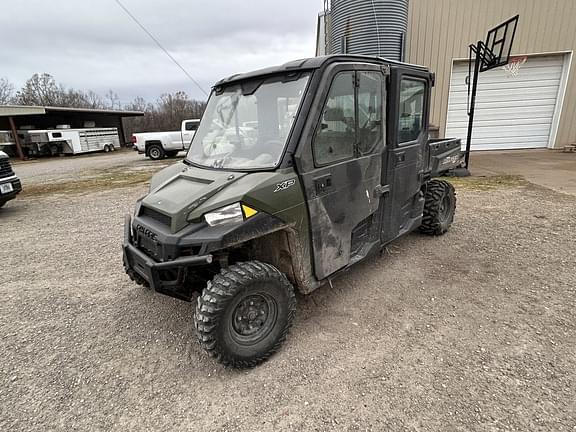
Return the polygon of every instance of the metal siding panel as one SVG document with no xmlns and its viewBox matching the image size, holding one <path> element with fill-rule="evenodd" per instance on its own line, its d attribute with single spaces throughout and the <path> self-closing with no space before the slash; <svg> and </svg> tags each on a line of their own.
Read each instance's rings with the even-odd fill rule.
<svg viewBox="0 0 576 432">
<path fill-rule="evenodd" d="M 573 121 L 576 116 L 576 62 L 573 57 L 569 73 L 565 99 L 563 108 L 560 119 L 558 132 L 555 147 L 560 147 L 564 145 L 576 142 L 576 122 Z M 576 15 L 576 2 L 568 2 L 563 13 L 562 26 L 563 32 L 562 43 L 563 49 L 573 50 L 576 45 L 576 31 L 567 31 L 576 29 L 573 22 Z"/>
<path fill-rule="evenodd" d="M 431 121 L 441 127 L 441 133 L 445 130 L 448 104 L 448 93 L 450 86 L 450 71 L 452 59 L 467 57 L 467 44 L 477 39 L 484 39 L 487 30 L 516 13 L 520 13 L 520 22 L 512 54 L 527 54 L 539 52 L 554 52 L 572 50 L 576 45 L 576 27 L 573 22 L 576 11 L 576 3 L 572 0 L 557 0 L 553 2 L 546 0 L 481 0 L 420 0 L 410 0 L 409 19 L 410 44 L 407 58 L 409 62 L 425 65 L 438 74 L 432 101 Z M 576 94 L 576 60 L 571 67 L 556 143 L 557 147 L 576 141 L 576 122 L 571 121 L 576 115 L 576 98 L 570 96 Z M 433 50 L 428 48 L 431 40 L 434 45 Z"/>
</svg>

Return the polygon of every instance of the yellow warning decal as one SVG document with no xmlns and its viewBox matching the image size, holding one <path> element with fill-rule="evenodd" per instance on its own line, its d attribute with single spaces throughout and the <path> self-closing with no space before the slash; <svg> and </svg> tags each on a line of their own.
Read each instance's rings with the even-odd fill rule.
<svg viewBox="0 0 576 432">
<path fill-rule="evenodd" d="M 258 211 L 244 204 L 242 204 L 242 210 L 246 219 L 247 219 L 253 216 L 258 213 Z"/>
</svg>

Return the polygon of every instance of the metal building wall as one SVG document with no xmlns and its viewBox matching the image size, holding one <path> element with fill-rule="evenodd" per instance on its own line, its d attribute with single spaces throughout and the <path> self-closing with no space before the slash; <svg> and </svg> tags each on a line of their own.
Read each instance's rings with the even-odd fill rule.
<svg viewBox="0 0 576 432">
<path fill-rule="evenodd" d="M 523 54 L 544 53 L 565 51 L 571 53 L 576 45 L 576 0 L 410 0 L 407 45 L 407 62 L 429 66 L 436 74 L 437 78 L 432 100 L 432 122 L 440 127 L 442 135 L 445 131 L 452 59 L 468 57 L 468 44 L 485 38 L 487 30 L 516 14 L 520 14 L 520 22 L 512 54 Z M 555 147 L 559 147 L 576 141 L 576 62 L 572 61 Z"/>
</svg>

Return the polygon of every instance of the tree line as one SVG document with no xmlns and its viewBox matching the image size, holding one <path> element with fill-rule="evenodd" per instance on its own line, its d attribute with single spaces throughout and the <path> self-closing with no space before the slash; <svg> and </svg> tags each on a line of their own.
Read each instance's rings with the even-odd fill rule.
<svg viewBox="0 0 576 432">
<path fill-rule="evenodd" d="M 192 99 L 183 91 L 162 94 L 154 103 L 147 101 L 141 97 L 137 97 L 129 103 L 122 104 L 116 92 L 109 90 L 103 97 L 92 90 L 80 90 L 67 87 L 57 82 L 51 74 L 33 74 L 18 91 L 7 78 L 0 78 L 0 105 L 22 105 L 53 106 L 95 109 L 118 109 L 140 111 L 144 112 L 144 117 L 124 118 L 124 130 L 128 138 L 133 132 L 179 130 L 181 121 L 190 118 L 201 118 L 207 102 Z"/>
</svg>

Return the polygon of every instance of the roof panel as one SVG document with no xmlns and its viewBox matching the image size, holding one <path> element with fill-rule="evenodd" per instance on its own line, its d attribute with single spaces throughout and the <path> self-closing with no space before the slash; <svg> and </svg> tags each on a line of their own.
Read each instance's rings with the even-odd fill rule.
<svg viewBox="0 0 576 432">
<path fill-rule="evenodd" d="M 45 106 L 30 106 L 8 105 L 0 105 L 0 116 L 12 116 L 35 115 L 39 115 L 62 112 L 94 114 L 105 114 L 121 116 L 121 117 L 128 116 L 142 116 L 145 114 L 140 111 L 128 111 L 120 110 L 98 109 L 77 108 Z"/>
</svg>

